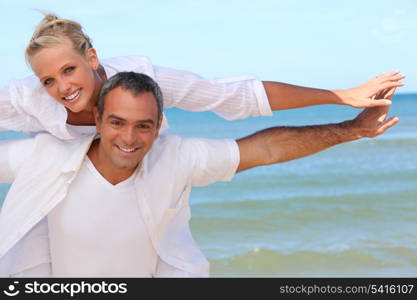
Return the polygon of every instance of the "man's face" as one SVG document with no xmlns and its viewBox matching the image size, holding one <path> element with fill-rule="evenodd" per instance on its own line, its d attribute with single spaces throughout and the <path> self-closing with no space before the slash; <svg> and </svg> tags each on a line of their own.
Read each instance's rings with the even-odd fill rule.
<svg viewBox="0 0 417 300">
<path fill-rule="evenodd" d="M 97 131 L 100 133 L 101 137 L 99 144 L 99 151 L 100 161 L 103 167 L 111 171 L 113 170 L 118 172 L 123 171 L 129 172 L 134 171 L 145 155 L 150 149 L 159 132 L 160 125 L 156 100 L 154 96 L 151 92 L 147 92 L 134 96 L 131 92 L 118 87 L 108 93 L 106 97 L 103 114 L 100 120 L 96 109 L 95 111 Z"/>
</svg>

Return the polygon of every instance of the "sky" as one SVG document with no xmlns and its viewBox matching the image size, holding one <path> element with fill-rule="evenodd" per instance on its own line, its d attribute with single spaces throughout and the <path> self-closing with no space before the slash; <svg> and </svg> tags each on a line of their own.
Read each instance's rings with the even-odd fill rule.
<svg viewBox="0 0 417 300">
<path fill-rule="evenodd" d="M 0 0 L 0 31 L 3 41 L 0 50 L 1 61 L 0 86 L 5 86 L 10 79 L 24 77 L 32 73 L 24 60 L 24 49 L 42 15 L 34 9 L 53 12 L 62 17 L 80 22 L 90 37 L 101 58 L 134 54 L 148 56 L 154 64 L 191 71 L 208 78 L 220 78 L 251 74 L 263 80 L 271 80 L 312 87 L 331 89 L 352 87 L 363 83 L 377 74 L 394 70 L 399 70 L 406 75 L 405 84 L 398 92 L 406 93 L 417 92 L 417 0 L 353 0 L 345 1 L 323 0 L 222 0 L 200 0 L 154 1 L 122 0 L 115 1 L 95 0 L 84 1 L 78 0 L 67 1 L 45 0 Z"/>
</svg>

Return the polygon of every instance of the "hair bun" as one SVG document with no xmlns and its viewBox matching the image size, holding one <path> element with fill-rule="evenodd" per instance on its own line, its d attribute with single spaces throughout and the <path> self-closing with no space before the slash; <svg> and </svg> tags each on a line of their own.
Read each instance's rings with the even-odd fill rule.
<svg viewBox="0 0 417 300">
<path fill-rule="evenodd" d="M 44 23 L 48 23 L 59 19 L 59 17 L 53 14 L 49 13 L 45 14 L 44 13 L 44 17 L 41 22 Z"/>
</svg>

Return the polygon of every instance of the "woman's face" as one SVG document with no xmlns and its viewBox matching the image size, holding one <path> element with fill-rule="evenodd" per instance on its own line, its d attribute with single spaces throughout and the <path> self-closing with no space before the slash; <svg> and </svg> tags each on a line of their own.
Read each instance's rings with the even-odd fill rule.
<svg viewBox="0 0 417 300">
<path fill-rule="evenodd" d="M 55 45 L 41 50 L 33 56 L 31 62 L 33 70 L 48 93 L 52 97 L 71 111 L 75 113 L 83 111 L 91 111 L 97 100 L 101 86 L 101 81 L 96 71 L 99 64 L 95 50 L 90 48 L 85 56 L 79 54 L 73 47 L 71 41 Z"/>
</svg>

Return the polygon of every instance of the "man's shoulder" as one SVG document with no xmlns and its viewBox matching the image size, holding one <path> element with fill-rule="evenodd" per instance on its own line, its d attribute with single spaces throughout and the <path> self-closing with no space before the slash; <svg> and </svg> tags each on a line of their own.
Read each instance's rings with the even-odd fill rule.
<svg viewBox="0 0 417 300">
<path fill-rule="evenodd" d="M 47 140 L 51 142 L 56 142 L 56 138 L 50 134 L 46 133 L 38 133 L 37 135 L 21 138 L 6 140 L 2 141 L 2 143 L 11 147 L 11 149 L 15 150 L 19 150 L 25 148 L 34 148 L 37 143 Z"/>
<path fill-rule="evenodd" d="M 160 145 L 169 146 L 185 144 L 196 144 L 204 142 L 205 143 L 212 143 L 214 144 L 219 143 L 223 143 L 226 141 L 234 141 L 233 139 L 221 138 L 215 138 L 193 137 L 189 137 L 171 134 L 166 133 L 162 133 L 154 142 L 154 145 Z"/>
<path fill-rule="evenodd" d="M 42 132 L 37 134 L 33 137 L 32 138 L 38 141 L 43 141 L 58 145 L 70 146 L 73 145 L 78 145 L 84 141 L 90 140 L 92 138 L 92 134 L 90 135 L 85 135 L 71 139 L 61 139 L 49 133 L 45 132 Z"/>
<path fill-rule="evenodd" d="M 71 155 L 75 152 L 79 152 L 76 150 L 80 148 L 85 148 L 86 144 L 91 142 L 93 135 L 88 135 L 71 139 L 64 140 L 57 137 L 51 134 L 47 133 L 39 133 L 33 138 L 34 142 L 34 146 L 39 150 L 47 154 L 55 152 L 64 154 L 67 153 Z"/>
<path fill-rule="evenodd" d="M 235 141 L 230 139 L 216 139 L 193 137 L 185 137 L 177 135 L 167 134 L 162 134 L 155 140 L 150 152 L 154 155 L 179 155 L 183 156 L 190 152 L 199 152 L 203 151 L 204 153 L 208 151 L 214 150 L 228 146 L 231 143 L 235 143 Z"/>
<path fill-rule="evenodd" d="M 151 149 L 151 152 L 158 151 L 163 151 L 161 150 L 167 151 L 181 144 L 181 143 L 184 139 L 183 137 L 176 135 L 169 134 L 163 133 L 162 135 L 161 133 L 157 139 L 156 138 Z"/>
<path fill-rule="evenodd" d="M 204 141 L 216 141 L 216 139 L 212 139 L 193 137 L 188 137 L 177 135 L 165 133 L 162 133 L 154 142 L 154 146 L 161 147 L 173 147 L 188 144 L 198 143 Z"/>
<path fill-rule="evenodd" d="M 187 152 L 186 148 L 188 147 L 186 145 L 189 138 L 184 137 L 176 135 L 169 134 L 163 133 L 154 141 L 152 147 L 148 153 L 148 157 L 154 162 L 162 159 L 163 158 L 169 158 L 167 159 L 179 157 L 179 155 L 183 155 Z"/>
</svg>

